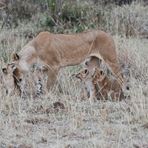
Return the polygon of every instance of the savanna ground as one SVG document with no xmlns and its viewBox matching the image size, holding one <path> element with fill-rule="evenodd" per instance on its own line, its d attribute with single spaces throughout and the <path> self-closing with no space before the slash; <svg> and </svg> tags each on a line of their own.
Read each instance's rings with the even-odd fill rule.
<svg viewBox="0 0 148 148">
<path fill-rule="evenodd" d="M 11 62 L 11 53 L 15 51 L 19 51 L 29 40 L 39 32 L 44 30 L 48 30 L 52 32 L 61 32 L 65 33 L 78 32 L 89 29 L 100 28 L 111 33 L 113 35 L 117 48 L 119 57 L 119 61 L 122 66 L 123 73 L 127 78 L 127 82 L 130 88 L 130 90 L 126 94 L 131 96 L 119 102 L 107 101 L 98 101 L 93 103 L 88 100 L 80 100 L 80 91 L 81 83 L 71 76 L 80 69 L 80 66 L 68 67 L 60 71 L 58 81 L 61 87 L 62 91 L 59 91 L 58 86 L 53 88 L 53 90 L 40 96 L 35 97 L 32 89 L 35 84 L 32 78 L 28 79 L 29 85 L 27 86 L 30 93 L 25 96 L 20 97 L 17 95 L 10 96 L 6 94 L 2 80 L 0 84 L 0 148 L 5 148 L 9 147 L 14 148 L 27 148 L 31 147 L 38 148 L 78 148 L 82 147 L 91 148 L 133 148 L 148 148 L 148 63 L 148 6 L 140 2 L 120 6 L 108 4 L 107 6 L 94 5 L 89 1 L 83 1 L 83 3 L 77 3 L 77 6 L 72 3 L 72 8 L 68 8 L 64 3 L 62 17 L 55 22 L 45 13 L 41 12 L 31 15 L 28 21 L 25 17 L 23 21 L 12 15 L 10 19 L 11 23 L 3 23 L 5 19 L 1 19 L 0 23 L 3 26 L 0 33 L 0 53 L 1 63 L 0 67 L 3 67 L 5 63 Z M 60 102 L 65 106 L 56 106 L 54 102 Z M 46 83 L 46 75 L 42 78 Z M 2 71 L 0 74 L 2 77 Z"/>
</svg>

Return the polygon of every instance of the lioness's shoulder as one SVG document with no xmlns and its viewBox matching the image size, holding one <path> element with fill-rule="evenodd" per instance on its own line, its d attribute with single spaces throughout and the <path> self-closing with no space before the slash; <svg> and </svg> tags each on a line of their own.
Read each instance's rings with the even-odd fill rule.
<svg viewBox="0 0 148 148">
<path fill-rule="evenodd" d="M 53 34 L 47 31 L 43 31 L 45 32 L 41 32 L 36 36 L 39 37 L 43 37 L 41 38 L 52 36 L 50 35 L 54 35 Z"/>
<path fill-rule="evenodd" d="M 49 40 L 51 40 L 53 36 L 53 34 L 47 31 L 43 32 L 41 32 L 34 38 L 32 42 L 34 43 L 32 44 L 36 43 L 38 47 L 40 45 L 44 45 L 44 44 L 49 42 Z"/>
</svg>

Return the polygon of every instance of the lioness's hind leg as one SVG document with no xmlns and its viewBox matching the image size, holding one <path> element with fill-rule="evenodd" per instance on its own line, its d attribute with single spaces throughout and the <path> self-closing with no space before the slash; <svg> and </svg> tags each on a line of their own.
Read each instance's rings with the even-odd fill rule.
<svg viewBox="0 0 148 148">
<path fill-rule="evenodd" d="M 123 77 L 121 72 L 121 68 L 119 64 L 117 63 L 119 62 L 114 62 L 106 61 L 106 62 L 109 66 L 110 67 L 113 74 L 114 74 L 118 81 L 121 86 L 122 86 L 124 82 Z"/>
</svg>

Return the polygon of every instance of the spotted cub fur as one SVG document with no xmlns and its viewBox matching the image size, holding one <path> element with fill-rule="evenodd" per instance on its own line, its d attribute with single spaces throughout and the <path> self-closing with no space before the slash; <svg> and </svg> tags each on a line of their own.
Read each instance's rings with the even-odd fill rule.
<svg viewBox="0 0 148 148">
<path fill-rule="evenodd" d="M 76 74 L 75 75 L 76 78 L 80 79 L 81 83 L 82 83 L 81 94 L 81 99 L 89 98 L 91 100 L 95 98 L 95 90 L 94 85 L 93 85 L 91 76 L 92 76 L 88 69 L 84 69 L 82 70 Z"/>
<path fill-rule="evenodd" d="M 109 79 L 105 73 L 101 70 L 97 68 L 95 68 L 91 71 L 87 70 L 89 69 L 84 69 L 77 73 L 75 76 L 81 80 L 83 86 L 82 89 L 81 96 L 86 97 L 92 99 L 93 99 L 97 98 L 98 100 L 101 99 L 106 100 L 110 98 L 110 99 L 115 100 L 121 100 L 123 98 L 123 94 L 122 89 L 120 85 L 117 80 L 114 79 L 114 80 Z"/>
<path fill-rule="evenodd" d="M 101 70 L 97 68 L 96 67 L 94 73 L 92 77 L 92 82 L 95 88 L 96 97 L 99 99 L 103 99 L 105 100 L 111 98 L 109 99 L 116 100 L 120 100 L 124 97 L 123 94 L 121 86 L 117 80 L 115 79 L 112 80 L 108 78 L 106 74 Z"/>
</svg>

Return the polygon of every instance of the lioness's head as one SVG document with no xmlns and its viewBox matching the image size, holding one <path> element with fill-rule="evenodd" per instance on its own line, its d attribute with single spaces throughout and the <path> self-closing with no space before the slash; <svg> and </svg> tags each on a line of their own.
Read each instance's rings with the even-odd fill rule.
<svg viewBox="0 0 148 148">
<path fill-rule="evenodd" d="M 16 53 L 15 53 L 12 55 L 12 60 L 14 61 L 10 64 L 13 64 L 13 76 L 16 82 L 16 84 L 20 86 L 20 85 L 24 79 L 24 75 L 25 73 L 28 69 L 29 68 L 25 65 L 25 61 L 24 64 L 21 59 L 20 61 L 20 58 L 18 54 Z"/>
</svg>

